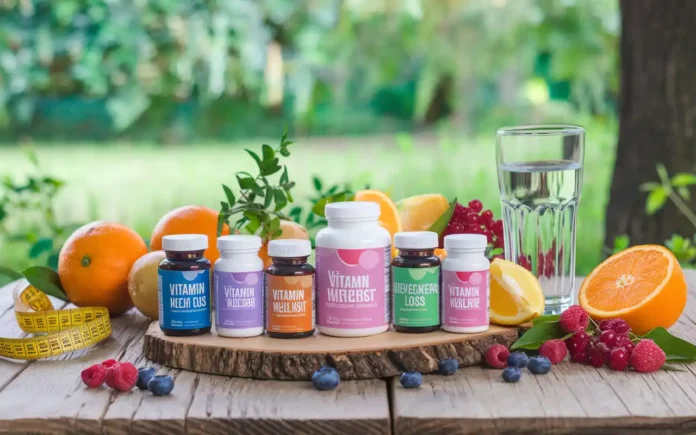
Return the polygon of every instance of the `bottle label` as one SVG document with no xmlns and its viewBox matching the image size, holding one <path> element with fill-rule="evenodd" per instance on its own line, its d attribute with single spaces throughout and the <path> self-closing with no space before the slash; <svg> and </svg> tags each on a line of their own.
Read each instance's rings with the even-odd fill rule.
<svg viewBox="0 0 696 435">
<path fill-rule="evenodd" d="M 448 270 L 443 270 L 443 326 L 460 327 L 472 327 L 487 326 L 489 322 L 489 308 L 490 290 L 489 283 L 490 279 L 489 270 L 465 272 L 459 272 Z"/>
<path fill-rule="evenodd" d="M 267 320 L 266 328 L 269 332 L 286 333 L 300 333 L 312 330 L 315 326 L 315 288 L 314 275 L 294 276 L 280 276 L 266 274 L 266 304 Z"/>
<path fill-rule="evenodd" d="M 398 326 L 411 327 L 424 327 L 440 325 L 440 266 L 423 268 L 392 267 L 393 279 L 392 287 L 393 309 L 393 324 Z"/>
<path fill-rule="evenodd" d="M 158 270 L 159 323 L 161 328 L 179 330 L 184 330 L 211 327 L 210 288 L 210 278 L 209 269 L 194 271 L 180 271 Z"/>
<path fill-rule="evenodd" d="M 390 311 L 389 307 L 391 246 L 385 248 L 347 249 L 316 248 L 316 260 L 318 295 L 318 322 L 319 326 L 343 329 L 360 329 L 384 326 L 390 323 Z"/>
<path fill-rule="evenodd" d="M 215 270 L 214 275 L 215 303 L 215 323 L 217 328 L 240 329 L 263 327 L 264 322 L 263 271 L 245 272 L 226 272 Z"/>
</svg>

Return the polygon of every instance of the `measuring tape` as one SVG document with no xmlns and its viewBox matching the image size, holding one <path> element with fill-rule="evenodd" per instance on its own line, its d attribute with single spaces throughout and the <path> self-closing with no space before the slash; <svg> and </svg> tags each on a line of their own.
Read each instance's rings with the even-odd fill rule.
<svg viewBox="0 0 696 435">
<path fill-rule="evenodd" d="M 13 295 L 16 318 L 20 328 L 25 332 L 35 334 L 46 334 L 29 338 L 0 338 L 0 356 L 8 358 L 23 360 L 33 360 L 55 356 L 89 347 L 111 336 L 111 327 L 108 309 L 104 307 L 88 307 L 60 310 L 56 310 L 47 295 L 25 281 L 21 281 L 15 288 Z"/>
</svg>

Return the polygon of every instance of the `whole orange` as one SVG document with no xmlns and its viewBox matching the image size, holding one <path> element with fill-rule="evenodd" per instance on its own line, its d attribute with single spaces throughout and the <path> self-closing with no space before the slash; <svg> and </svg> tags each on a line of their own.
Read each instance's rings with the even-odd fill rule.
<svg viewBox="0 0 696 435">
<path fill-rule="evenodd" d="M 66 294 L 72 303 L 79 307 L 90 306 L 102 306 L 108 308 L 111 315 L 118 315 L 130 309 L 133 305 L 128 292 L 128 276 L 131 268 L 135 261 L 147 252 L 146 244 L 139 235 L 128 227 L 117 223 L 98 221 L 80 227 L 69 237 L 60 251 L 58 269 L 60 279 Z"/>
<path fill-rule="evenodd" d="M 205 257 L 213 264 L 220 256 L 217 246 L 217 230 L 218 212 L 207 207 L 201 206 L 185 206 L 170 211 L 162 217 L 154 228 L 150 241 L 150 250 L 162 250 L 162 240 L 163 236 L 179 234 L 202 234 L 208 236 L 208 248 L 205 252 Z M 224 225 L 222 235 L 229 235 L 229 227 Z"/>
</svg>

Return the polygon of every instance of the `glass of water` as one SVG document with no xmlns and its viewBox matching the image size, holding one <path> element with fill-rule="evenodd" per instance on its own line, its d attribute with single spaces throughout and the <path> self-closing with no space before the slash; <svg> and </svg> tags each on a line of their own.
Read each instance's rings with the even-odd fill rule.
<svg viewBox="0 0 696 435">
<path fill-rule="evenodd" d="M 584 152 L 585 129 L 574 125 L 532 125 L 502 128 L 497 131 L 496 158 L 504 227 L 505 258 L 525 267 L 537 276 L 545 297 L 545 314 L 559 314 L 573 303 L 575 295 L 575 252 L 577 211 L 581 193 Z"/>
</svg>

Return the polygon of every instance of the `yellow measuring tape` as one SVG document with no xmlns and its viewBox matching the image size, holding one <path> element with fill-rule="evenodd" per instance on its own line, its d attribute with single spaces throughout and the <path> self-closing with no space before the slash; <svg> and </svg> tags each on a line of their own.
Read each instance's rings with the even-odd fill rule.
<svg viewBox="0 0 696 435">
<path fill-rule="evenodd" d="M 104 307 L 88 307 L 60 310 L 56 310 L 47 295 L 30 285 L 26 281 L 22 281 L 15 288 L 13 294 L 16 319 L 21 329 L 25 332 L 35 334 L 46 334 L 28 338 L 0 338 L 0 356 L 8 358 L 23 360 L 31 360 L 55 356 L 91 346 L 111 336 L 111 327 L 108 309 Z"/>
</svg>

